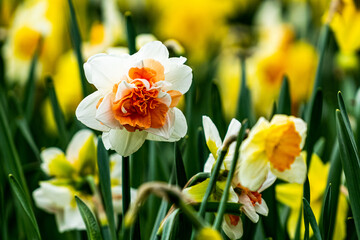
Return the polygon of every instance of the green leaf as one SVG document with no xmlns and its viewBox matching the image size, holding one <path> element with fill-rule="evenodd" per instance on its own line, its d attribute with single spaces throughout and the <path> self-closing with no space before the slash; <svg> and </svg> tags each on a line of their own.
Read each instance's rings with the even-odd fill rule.
<svg viewBox="0 0 360 240">
<path fill-rule="evenodd" d="M 48 92 L 48 93 L 52 107 L 54 118 L 57 126 L 57 130 L 59 134 L 62 148 L 65 149 L 66 146 L 68 142 L 68 134 L 66 128 L 65 120 L 58 101 L 54 86 L 53 81 L 51 77 L 47 77 L 46 80 L 46 85 Z"/>
<path fill-rule="evenodd" d="M 150 239 L 152 240 L 156 240 L 157 238 L 157 233 L 162 220 L 163 220 L 166 215 L 168 207 L 168 202 L 164 200 L 162 200 L 158 213 L 158 214 L 155 221 L 151 234 Z"/>
<path fill-rule="evenodd" d="M 277 113 L 282 114 L 291 115 L 291 101 L 289 85 L 289 81 L 287 76 L 285 75 L 284 75 L 280 92 L 278 106 Z"/>
<path fill-rule="evenodd" d="M 320 219 L 320 223 L 322 223 L 320 227 L 320 232 L 321 232 L 323 237 L 325 240 L 330 239 L 329 235 L 330 231 L 330 228 L 329 227 L 332 220 L 332 216 L 334 213 L 333 209 L 331 207 L 331 182 L 327 187 L 323 203 L 322 211 L 322 215 Z M 336 209 L 338 208 L 334 208 L 334 210 Z"/>
<path fill-rule="evenodd" d="M 136 52 L 136 34 L 134 26 L 132 19 L 132 16 L 130 12 L 126 12 L 125 15 L 126 27 L 127 33 L 128 47 L 130 56 Z"/>
<path fill-rule="evenodd" d="M 128 155 L 127 157 L 123 157 L 122 162 L 122 212 L 123 216 L 125 215 L 129 208 L 130 203 L 131 199 L 130 192 L 130 170 L 129 166 L 130 158 Z M 129 232 L 123 223 L 122 232 L 123 239 L 128 239 L 129 237 Z"/>
<path fill-rule="evenodd" d="M 112 240 L 116 240 L 115 221 L 112 198 L 111 190 L 110 167 L 109 157 L 106 149 L 105 148 L 101 138 L 99 136 L 98 140 L 97 151 L 97 160 L 99 172 L 99 179 L 100 187 L 103 199 L 106 215 L 108 220 L 111 237 Z"/>
<path fill-rule="evenodd" d="M 308 201 L 310 201 L 310 189 L 309 180 L 307 176 L 303 186 L 303 198 L 307 200 Z M 304 217 L 304 221 L 305 229 L 304 239 L 309 239 L 309 219 Z M 304 208 L 304 216 L 306 215 L 305 210 L 306 212 L 305 206 Z"/>
<path fill-rule="evenodd" d="M 88 239 L 93 240 L 101 240 L 101 234 L 99 226 L 95 217 L 91 210 L 88 207 L 78 196 L 75 196 L 75 198 L 76 202 L 81 214 L 82 218 L 84 221 L 86 228 Z"/>
<path fill-rule="evenodd" d="M 165 223 L 162 231 L 161 240 L 170 240 L 174 239 L 173 234 L 174 231 L 173 230 L 178 219 L 179 211 L 179 209 L 177 209 L 171 213 L 167 219 Z"/>
<path fill-rule="evenodd" d="M 29 234 L 30 234 L 29 239 L 41 239 L 40 233 L 36 219 L 29 199 L 23 189 L 21 185 L 17 180 L 12 174 L 9 174 L 9 179 L 10 185 L 21 206 L 32 225 L 32 229 L 35 231 L 30 231 Z"/>
<path fill-rule="evenodd" d="M 247 118 L 251 123 L 252 117 L 252 110 L 251 97 L 249 89 L 247 88 L 246 77 L 246 60 L 244 56 L 240 58 L 241 62 L 241 87 L 239 96 L 237 104 L 236 118 L 240 121 L 241 121 Z"/>
<path fill-rule="evenodd" d="M 320 240 L 322 239 L 321 236 L 319 228 L 316 221 L 315 217 L 308 201 L 304 198 L 303 197 L 304 215 L 304 219 L 308 219 L 306 220 L 309 221 L 311 226 L 313 230 L 315 239 Z"/>
<path fill-rule="evenodd" d="M 340 189 L 342 169 L 341 161 L 340 157 L 338 140 L 336 140 L 334 144 L 333 150 L 330 159 L 330 168 L 327 181 L 327 185 L 331 185 L 330 194 L 331 192 L 331 197 L 328 209 L 337 209 Z M 332 239 L 337 212 L 338 211 L 334 211 L 328 216 L 330 217 L 325 217 L 326 213 L 324 213 L 324 209 L 320 218 L 320 222 L 323 222 L 323 226 L 328 226 L 329 232 L 326 238 L 326 232 L 324 232 L 324 239 Z M 326 202 L 326 198 L 325 197 L 323 204 L 324 206 Z M 322 231 L 326 231 L 325 227 Z M 322 208 L 325 209 L 325 207 Z"/>
<path fill-rule="evenodd" d="M 82 42 L 80 33 L 78 25 L 76 18 L 76 15 L 72 0 L 68 0 L 69 9 L 70 13 L 70 34 L 71 40 L 75 54 L 77 59 L 80 76 L 81 83 L 82 89 L 83 97 L 85 97 L 91 92 L 90 87 L 90 86 L 86 80 L 86 79 L 83 67 L 84 62 L 83 61 L 82 50 L 81 52 L 82 47 L 81 46 Z"/>
<path fill-rule="evenodd" d="M 346 125 L 346 119 L 344 122 L 344 118 L 347 119 L 347 117 L 343 111 L 337 109 L 336 113 L 338 140 L 339 144 L 340 154 L 341 160 L 345 175 L 346 181 L 348 187 L 350 203 L 355 223 L 356 230 L 359 237 L 360 235 L 360 184 L 359 186 L 360 178 L 360 170 L 358 152 L 356 145 L 354 145 L 353 135 L 348 129 Z"/>
<path fill-rule="evenodd" d="M 235 153 L 231 163 L 231 166 L 228 174 L 225 188 L 223 193 L 221 199 L 217 215 L 215 221 L 213 225 L 215 229 L 219 231 L 223 221 L 223 214 L 224 216 L 226 206 L 225 205 L 228 200 L 229 193 L 231 185 L 236 168 L 237 164 L 240 154 L 240 146 L 245 136 L 245 133 L 248 126 L 248 124 L 247 120 L 244 120 L 238 135 L 235 149 Z"/>
<path fill-rule="evenodd" d="M 41 160 L 40 153 L 32 135 L 30 131 L 28 123 L 25 118 L 21 117 L 16 120 L 17 126 L 19 127 L 20 131 L 27 142 L 34 153 L 34 154 L 39 162 L 41 162 Z"/>
<path fill-rule="evenodd" d="M 23 108 L 27 122 L 30 122 L 30 120 L 32 116 L 34 108 L 34 104 L 35 86 L 36 88 L 35 79 L 35 74 L 39 53 L 40 48 L 42 44 L 41 42 L 40 42 L 35 52 L 31 62 L 30 69 L 28 77 L 26 84 L 23 102 Z"/>
<path fill-rule="evenodd" d="M 222 101 L 218 86 L 213 81 L 211 84 L 211 113 L 212 113 L 210 117 L 218 128 L 220 136 L 224 136 L 225 135 L 226 127 L 226 122 L 224 118 L 222 103 Z M 200 139 L 204 139 L 203 134 Z"/>
<path fill-rule="evenodd" d="M 182 156 L 178 145 L 177 143 L 174 143 L 175 158 L 176 174 L 177 185 L 183 188 L 187 182 L 187 178 L 184 165 L 183 162 Z"/>
</svg>

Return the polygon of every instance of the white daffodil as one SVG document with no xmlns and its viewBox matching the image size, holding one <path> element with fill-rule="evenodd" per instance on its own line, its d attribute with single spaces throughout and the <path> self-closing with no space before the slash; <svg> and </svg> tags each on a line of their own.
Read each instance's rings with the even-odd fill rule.
<svg viewBox="0 0 360 240">
<path fill-rule="evenodd" d="M 48 3 L 47 1 L 27 1 L 19 6 L 14 14 L 13 21 L 9 30 L 9 33 L 3 49 L 7 67 L 6 72 L 7 78 L 24 84 L 29 73 L 30 65 L 31 60 L 41 39 L 50 34 L 52 26 L 49 20 L 45 17 Z M 37 69 L 40 74 L 41 65 L 40 62 Z"/>
<path fill-rule="evenodd" d="M 76 229 L 86 229 L 75 200 L 75 195 L 79 196 L 91 209 L 95 209 L 97 204 L 94 199 L 94 194 L 89 191 L 87 177 L 90 176 L 94 179 L 95 184 L 98 184 L 97 158 L 96 145 L 96 136 L 89 130 L 81 130 L 74 135 L 67 149 L 65 154 L 58 148 L 50 148 L 43 150 L 41 154 L 42 162 L 41 167 L 44 172 L 52 178 L 49 180 L 40 182 L 40 187 L 33 192 L 33 196 L 38 207 L 50 213 L 55 214 L 57 224 L 60 232 Z M 110 168 L 111 186 L 114 209 L 115 213 L 121 213 L 122 206 L 121 202 L 122 198 L 121 191 L 121 157 L 117 154 L 110 155 Z M 131 194 L 135 194 L 134 189 Z"/>
<path fill-rule="evenodd" d="M 155 41 L 147 44 L 136 53 L 131 56 L 127 54 L 119 55 L 98 54 L 92 57 L 84 64 L 84 68 L 87 80 L 97 88 L 95 92 L 85 98 L 79 105 L 76 111 L 77 118 L 87 126 L 103 132 L 102 138 L 107 149 L 113 149 L 123 156 L 127 156 L 138 150 L 146 139 L 158 141 L 176 141 L 185 136 L 187 129 L 186 119 L 181 111 L 175 107 L 182 95 L 188 91 L 192 81 L 192 69 L 184 64 L 187 58 L 169 58 L 168 50 L 161 42 Z"/>
<path fill-rule="evenodd" d="M 247 139 L 244 140 L 240 148 L 241 152 L 240 157 L 240 164 L 237 170 L 240 184 L 251 191 L 258 191 L 264 182 L 268 175 L 269 171 L 277 177 L 289 182 L 304 183 L 306 175 L 306 165 L 303 158 L 300 154 L 305 142 L 307 126 L 303 120 L 292 116 L 280 115 L 275 115 L 269 123 L 265 118 L 260 118 L 256 124 L 251 130 Z"/>
</svg>

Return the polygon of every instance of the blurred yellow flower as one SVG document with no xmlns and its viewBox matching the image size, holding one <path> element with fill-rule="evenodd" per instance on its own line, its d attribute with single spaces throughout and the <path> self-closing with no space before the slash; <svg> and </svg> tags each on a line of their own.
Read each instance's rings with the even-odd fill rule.
<svg viewBox="0 0 360 240">
<path fill-rule="evenodd" d="M 331 23 L 330 21 L 330 26 L 334 33 L 338 44 L 342 52 L 349 53 L 354 52 L 360 48 L 360 10 L 356 8 L 353 0 L 341 0 L 337 10 L 334 14 Z M 326 18 L 329 13 L 325 15 Z"/>
<path fill-rule="evenodd" d="M 327 180 L 330 164 L 324 164 L 316 154 L 313 154 L 311 160 L 308 176 L 310 184 L 310 204 L 318 223 L 320 217 L 325 190 L 326 188 Z M 303 185 L 295 183 L 287 184 L 280 184 L 276 186 L 276 196 L 278 201 L 290 207 L 291 211 L 287 224 L 288 230 L 291 238 L 295 237 L 296 226 L 298 221 L 302 201 L 303 191 Z M 344 195 L 340 193 L 334 232 L 333 239 L 344 239 L 346 232 L 346 223 L 348 204 L 347 206 L 347 201 Z M 301 223 L 301 234 L 304 234 L 304 223 L 302 218 Z M 304 151 L 302 154 L 304 158 L 306 158 L 306 154 Z M 310 230 L 310 234 L 312 234 L 312 230 Z"/>
<path fill-rule="evenodd" d="M 292 111 L 296 116 L 299 105 L 304 101 L 306 101 L 311 94 L 317 63 L 317 53 L 313 46 L 303 41 L 294 41 L 293 36 L 294 34 L 290 28 L 286 26 L 281 26 L 274 29 L 268 29 L 262 34 L 262 38 L 258 48 L 253 56 L 248 59 L 247 64 L 248 73 L 247 74 L 247 83 L 251 92 L 252 100 L 257 115 L 262 116 L 269 116 L 272 110 L 273 103 L 277 100 L 282 82 L 283 76 L 286 74 L 289 78 L 290 91 L 292 103 Z M 273 34 L 276 36 L 271 36 Z"/>
<path fill-rule="evenodd" d="M 190 0 L 176 1 L 172 0 L 168 1 L 164 0 L 157 1 L 151 0 L 149 2 L 150 6 L 154 6 L 155 12 L 154 17 L 156 27 L 155 32 L 160 38 L 173 38 L 178 40 L 187 49 L 189 60 L 195 63 L 200 63 L 200 61 L 204 61 L 208 55 L 213 49 L 211 49 L 212 44 L 219 42 L 227 32 L 226 18 L 232 13 L 233 2 L 229 0 L 220 1 L 214 0 L 204 1 L 206 0 Z"/>
<path fill-rule="evenodd" d="M 196 240 L 221 240 L 224 238 L 222 238 L 220 233 L 214 229 L 210 227 L 205 227 L 200 230 L 196 237 Z"/>
</svg>

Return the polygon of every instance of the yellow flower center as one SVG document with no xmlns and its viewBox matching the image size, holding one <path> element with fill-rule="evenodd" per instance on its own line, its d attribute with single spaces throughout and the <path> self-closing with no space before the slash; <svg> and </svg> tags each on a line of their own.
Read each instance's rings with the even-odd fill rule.
<svg viewBox="0 0 360 240">
<path fill-rule="evenodd" d="M 300 155 L 301 149 L 300 150 L 301 137 L 296 130 L 294 122 L 288 121 L 287 123 L 279 125 L 274 124 L 269 128 L 269 132 L 267 137 L 265 146 L 266 154 L 271 163 L 273 167 L 282 172 L 283 171 L 290 168 L 296 157 Z"/>
<path fill-rule="evenodd" d="M 20 58 L 24 60 L 28 60 L 31 59 L 34 54 L 39 42 L 41 38 L 41 34 L 37 31 L 26 26 L 22 26 L 15 34 L 14 39 L 14 47 L 15 55 Z"/>
</svg>

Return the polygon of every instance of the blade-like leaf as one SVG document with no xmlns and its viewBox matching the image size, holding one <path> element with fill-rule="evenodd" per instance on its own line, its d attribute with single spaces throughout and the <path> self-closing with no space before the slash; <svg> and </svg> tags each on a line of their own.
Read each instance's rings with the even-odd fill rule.
<svg viewBox="0 0 360 240">
<path fill-rule="evenodd" d="M 354 137 L 352 133 L 349 132 L 345 122 L 343 118 L 347 118 L 344 113 L 337 109 L 336 114 L 338 139 L 340 152 L 340 156 L 345 175 L 346 181 L 348 187 L 350 203 L 355 223 L 356 230 L 359 237 L 360 235 L 360 184 L 359 186 L 360 178 L 360 172 L 358 152 L 356 145 L 353 145 L 354 140 L 350 140 Z"/>
<path fill-rule="evenodd" d="M 179 213 L 179 209 L 176 209 L 175 211 L 171 213 L 169 217 L 167 219 L 165 223 L 162 231 L 161 240 L 169 240 L 173 239 L 173 228 L 174 228 L 178 218 Z"/>
<path fill-rule="evenodd" d="M 86 228 L 88 239 L 93 240 L 101 240 L 101 234 L 99 226 L 93 213 L 92 212 L 84 202 L 77 196 L 75 196 L 76 202 L 81 214 L 83 220 L 84 220 Z"/>
<path fill-rule="evenodd" d="M 29 200 L 20 184 L 15 177 L 11 174 L 9 174 L 9 179 L 10 185 L 14 193 L 18 200 L 26 215 L 29 219 L 32 225 L 32 229 L 35 231 L 30 231 L 31 237 L 28 238 L 31 239 L 41 239 L 40 233 L 36 219 L 32 208 Z"/>
<path fill-rule="evenodd" d="M 129 54 L 134 54 L 136 51 L 136 34 L 132 19 L 132 16 L 130 12 L 126 12 L 125 15 L 126 24 L 127 36 L 128 44 Z"/>
<path fill-rule="evenodd" d="M 291 115 L 291 101 L 289 85 L 288 77 L 285 75 L 283 78 L 283 80 L 281 88 L 278 102 L 278 106 L 277 113 L 282 114 Z"/>
<path fill-rule="evenodd" d="M 20 131 L 27 142 L 34 153 L 34 154 L 39 162 L 41 162 L 41 160 L 40 153 L 32 135 L 29 128 L 28 122 L 22 117 L 16 120 L 17 126 L 18 126 Z"/>
<path fill-rule="evenodd" d="M 58 101 L 54 86 L 53 81 L 51 77 L 47 77 L 46 82 L 47 90 L 48 88 L 48 93 L 52 107 L 54 117 L 57 127 L 57 128 L 60 138 L 61 145 L 64 149 L 68 142 L 68 136 L 66 128 L 65 120 Z"/>
<path fill-rule="evenodd" d="M 239 121 L 241 121 L 247 118 L 250 122 L 251 123 L 252 118 L 251 97 L 249 89 L 247 88 L 246 77 L 246 60 L 244 56 L 240 58 L 241 62 L 241 86 L 240 93 L 238 99 L 236 117 Z"/>
<path fill-rule="evenodd" d="M 110 170 L 110 166 L 109 157 L 106 149 L 105 148 L 101 138 L 99 136 L 98 140 L 97 151 L 97 157 L 99 173 L 99 178 L 100 187 L 103 199 L 106 215 L 108 220 L 111 237 L 112 240 L 116 240 L 115 222 L 112 198 L 111 187 Z"/>
<path fill-rule="evenodd" d="M 183 188 L 187 182 L 187 178 L 184 165 L 183 163 L 183 159 L 178 145 L 176 142 L 174 145 L 175 157 L 176 175 L 177 185 Z"/>
<path fill-rule="evenodd" d="M 34 105 L 35 85 L 35 72 L 37 64 L 39 52 L 39 48 L 40 48 L 42 44 L 40 42 L 34 55 L 31 62 L 30 69 L 25 89 L 24 97 L 23 102 L 23 107 L 25 115 L 27 122 L 29 122 L 32 116 Z"/>
<path fill-rule="evenodd" d="M 81 83 L 83 96 L 86 97 L 90 92 L 90 86 L 86 80 L 86 79 L 83 67 L 84 62 L 83 61 L 82 50 L 81 52 L 82 47 L 81 46 L 82 42 L 80 33 L 78 25 L 76 18 L 76 15 L 72 0 L 68 0 L 69 9 L 70 13 L 70 34 L 71 40 L 75 54 L 77 59 L 80 76 Z"/>
<path fill-rule="evenodd" d="M 309 221 L 311 226 L 313 230 L 315 239 L 320 240 L 322 239 L 321 236 L 319 228 L 317 224 L 316 219 L 310 206 L 309 202 L 304 198 L 303 197 L 304 215 L 304 219 L 308 219 L 306 220 Z"/>
<path fill-rule="evenodd" d="M 325 240 L 330 239 L 329 236 L 330 228 L 329 228 L 332 217 L 334 211 L 331 208 L 331 183 L 329 184 L 326 190 L 326 191 L 322 209 L 322 217 L 320 221 L 322 224 L 320 227 L 320 232 L 321 232 L 323 237 Z"/>
</svg>

